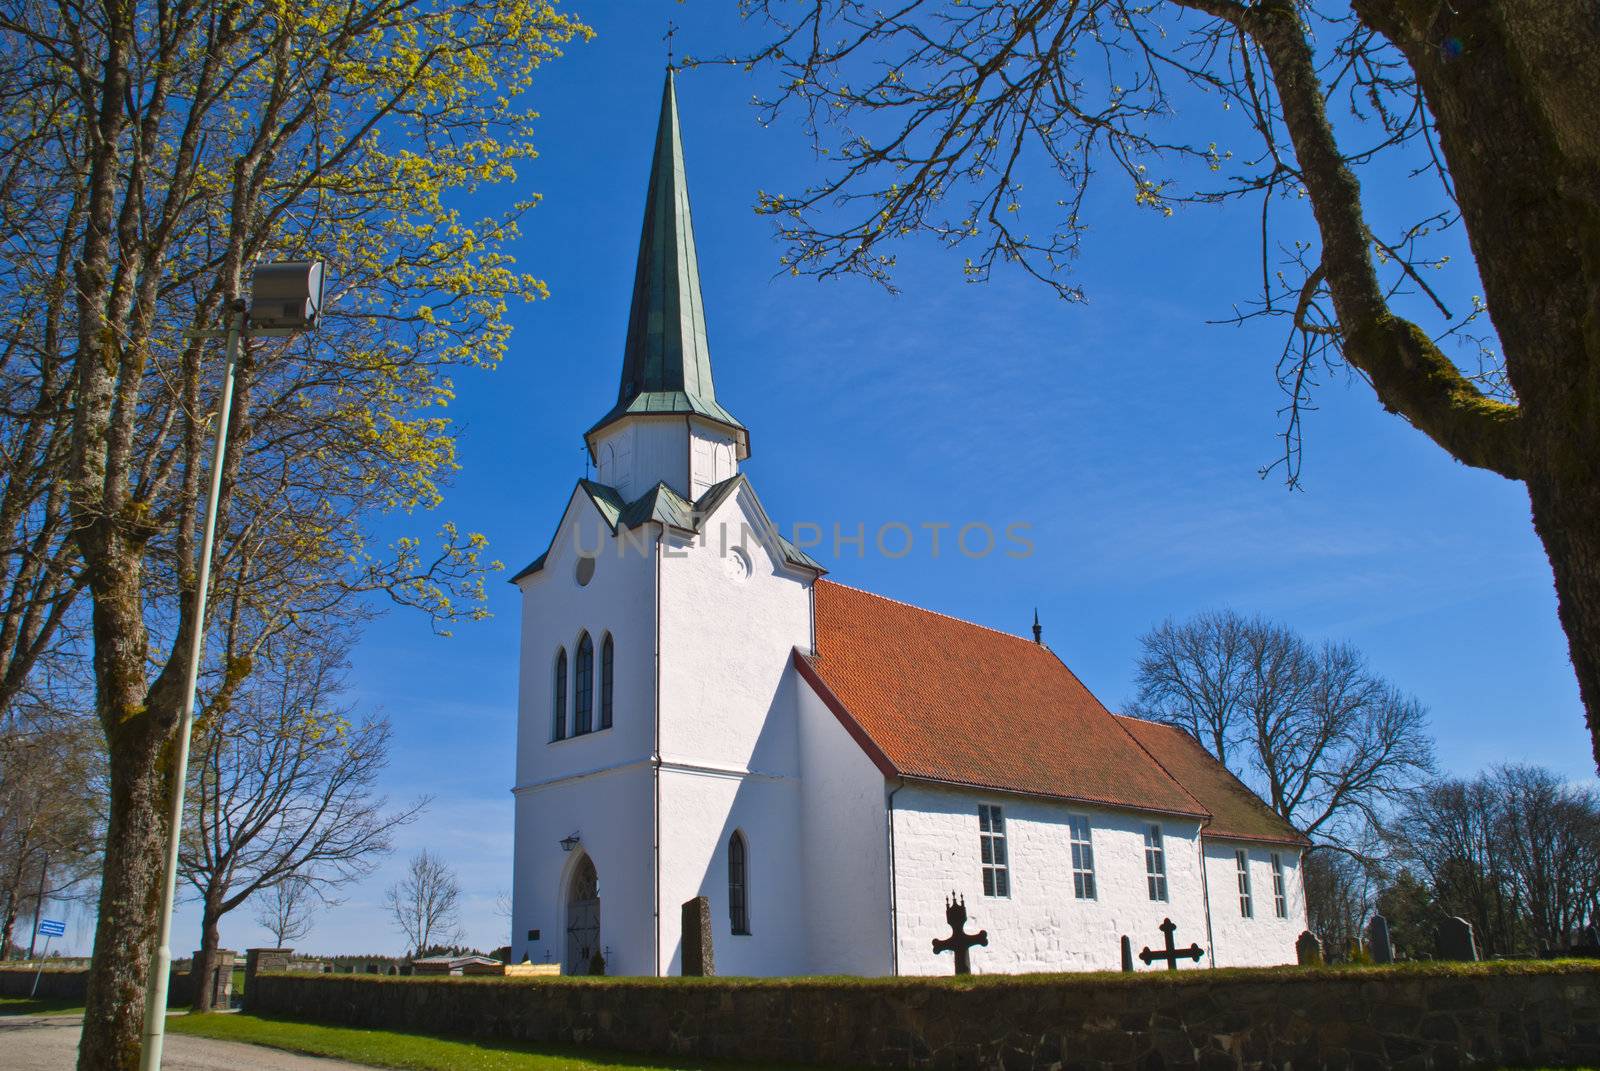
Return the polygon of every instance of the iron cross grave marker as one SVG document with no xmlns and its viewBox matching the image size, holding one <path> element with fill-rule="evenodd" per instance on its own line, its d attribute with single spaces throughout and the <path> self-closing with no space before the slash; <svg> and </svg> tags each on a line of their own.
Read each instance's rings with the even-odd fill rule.
<svg viewBox="0 0 1600 1071">
<path fill-rule="evenodd" d="M 956 976 L 971 974 L 970 957 L 970 948 L 975 945 L 988 946 L 987 930 L 981 930 L 974 934 L 969 934 L 964 931 L 967 915 L 963 898 L 958 898 L 953 891 L 951 898 L 946 900 L 946 918 L 953 931 L 950 937 L 932 940 L 932 947 L 935 954 L 950 951 L 954 951 Z"/>
<path fill-rule="evenodd" d="M 1165 960 L 1169 970 L 1177 970 L 1177 961 L 1181 958 L 1194 959 L 1197 963 L 1205 954 L 1198 944 L 1193 944 L 1187 949 L 1177 949 L 1174 942 L 1175 924 L 1167 917 L 1159 927 L 1164 935 L 1165 951 L 1152 951 L 1148 946 L 1142 950 L 1139 957 L 1147 966 L 1157 959 Z"/>
</svg>

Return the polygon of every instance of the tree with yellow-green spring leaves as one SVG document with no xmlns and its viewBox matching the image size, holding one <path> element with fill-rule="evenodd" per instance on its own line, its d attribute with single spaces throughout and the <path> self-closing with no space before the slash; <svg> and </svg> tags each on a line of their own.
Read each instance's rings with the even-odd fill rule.
<svg viewBox="0 0 1600 1071">
<path fill-rule="evenodd" d="M 313 337 L 252 340 L 241 357 L 220 508 L 215 584 L 260 583 L 259 606 L 276 590 L 290 616 L 383 592 L 442 624 L 482 613 L 483 540 L 444 526 L 381 548 L 369 540 L 373 517 L 432 509 L 456 461 L 447 409 L 456 368 L 493 368 L 506 349 L 508 306 L 545 292 L 510 256 L 518 219 L 536 200 L 519 188 L 508 211 L 484 217 L 474 209 L 490 186 L 510 187 L 533 152 L 529 95 L 540 66 L 591 31 L 547 0 L 296 0 L 60 0 L 0 0 L 0 358 L 0 381 L 17 435 L 35 429 L 52 446 L 14 455 L 4 492 L 55 523 L 36 525 L 67 544 L 89 615 L 96 711 L 107 741 L 110 789 L 106 860 L 79 1067 L 113 1071 L 137 1065 L 146 966 L 153 942 L 187 647 L 195 630 L 195 583 L 223 346 L 184 333 L 219 329 L 257 261 L 322 258 L 333 268 L 326 315 Z"/>
</svg>

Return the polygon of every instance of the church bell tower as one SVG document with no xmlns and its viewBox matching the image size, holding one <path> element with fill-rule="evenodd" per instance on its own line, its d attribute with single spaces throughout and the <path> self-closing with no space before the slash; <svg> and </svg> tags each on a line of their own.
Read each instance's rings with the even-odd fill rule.
<svg viewBox="0 0 1600 1071">
<path fill-rule="evenodd" d="M 674 73 L 669 67 L 664 87 L 628 322 L 622 375 L 615 406 L 584 435 L 600 481 L 631 501 L 662 482 L 688 501 L 697 500 L 708 488 L 737 474 L 739 461 L 749 456 L 749 431 L 716 400 L 677 110 Z"/>
</svg>

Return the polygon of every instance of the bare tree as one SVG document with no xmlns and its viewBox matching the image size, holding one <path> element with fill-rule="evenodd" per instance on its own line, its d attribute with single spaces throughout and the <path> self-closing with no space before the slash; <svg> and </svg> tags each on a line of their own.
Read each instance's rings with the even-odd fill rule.
<svg viewBox="0 0 1600 1071">
<path fill-rule="evenodd" d="M 1312 850 L 1306 857 L 1303 873 L 1308 928 L 1322 939 L 1325 957 L 1331 962 L 1342 961 L 1352 941 L 1360 940 L 1376 894 L 1376 868 L 1370 863 L 1352 854 L 1325 850 Z"/>
<path fill-rule="evenodd" d="M 1503 810 L 1501 836 L 1507 847 L 1507 872 L 1515 887 L 1517 901 L 1524 907 L 1532 941 L 1564 946 L 1584 921 L 1591 920 L 1600 894 L 1600 792 L 1593 784 L 1577 785 L 1565 782 L 1550 770 L 1528 765 L 1506 765 L 1491 773 Z"/>
<path fill-rule="evenodd" d="M 1257 788 L 1278 814 L 1318 842 L 1353 847 L 1379 811 L 1434 767 L 1431 742 L 1422 705 L 1375 675 L 1354 647 L 1329 642 L 1315 648 L 1288 628 L 1228 611 L 1201 615 L 1184 623 L 1167 622 L 1143 636 L 1136 678 L 1138 698 L 1129 711 L 1185 728 L 1243 780 Z"/>
<path fill-rule="evenodd" d="M 739 61 L 771 69 L 777 88 L 766 109 L 797 111 L 829 169 L 808 189 L 762 193 L 794 274 L 858 273 L 889 284 L 898 240 L 921 234 L 965 255 L 965 277 L 982 281 L 997 263 L 1019 266 L 1072 300 L 1083 295 L 1065 274 L 1089 228 L 1086 193 L 1097 178 L 1155 212 L 1248 198 L 1259 212 L 1259 291 L 1234 306 L 1236 319 L 1264 316 L 1284 330 L 1276 370 L 1286 397 L 1282 463 L 1291 482 L 1299 480 L 1302 414 L 1328 370 L 1351 368 L 1379 400 L 1459 461 L 1524 483 L 1554 575 L 1560 615 L 1600 765 L 1600 468 L 1600 334 L 1592 329 L 1600 268 L 1590 237 L 1600 225 L 1600 123 L 1591 100 L 1600 76 L 1600 31 L 1591 0 L 1476 2 L 1364 0 L 911 0 L 878 8 L 851 0 L 743 0 L 742 9 L 769 21 L 770 43 Z M 1412 185 L 1374 214 L 1362 199 L 1363 175 L 1409 176 Z M 1473 265 L 1446 264 L 1463 231 Z"/>
<path fill-rule="evenodd" d="M 396 927 L 405 937 L 412 952 L 416 953 L 435 945 L 457 943 L 463 935 L 459 927 L 460 887 L 453 870 L 444 862 L 424 849 L 411 860 L 404 876 L 387 891 L 386 904 Z"/>
<path fill-rule="evenodd" d="M 14 943 L 18 919 L 39 912 L 45 902 L 84 895 L 91 887 L 99 866 L 103 825 L 103 791 L 102 760 L 93 724 L 84 719 L 58 718 L 47 724 L 16 725 L 0 734 L 0 957 Z"/>
<path fill-rule="evenodd" d="M 292 876 L 257 894 L 254 920 L 272 934 L 276 947 L 285 949 L 311 932 L 316 908 L 321 900 L 308 880 L 299 876 Z"/>
<path fill-rule="evenodd" d="M 198 969 L 204 975 L 220 942 L 219 923 L 224 916 L 259 893 L 289 881 L 300 881 L 319 891 L 367 876 L 390 849 L 391 831 L 417 818 L 427 800 L 391 813 L 374 786 L 389 757 L 390 725 L 381 717 L 354 721 L 348 708 L 339 704 L 347 641 L 327 633 L 310 646 L 277 642 L 264 651 L 269 664 L 257 666 L 224 707 L 210 707 L 195 749 L 180 870 L 200 898 L 202 933 Z M 196 996 L 196 1011 L 209 1010 L 203 986 Z"/>
<path fill-rule="evenodd" d="M 1600 896 L 1600 795 L 1592 787 L 1567 785 L 1548 770 L 1525 766 L 1503 766 L 1468 780 L 1449 779 L 1418 790 L 1383 828 L 1394 859 L 1416 872 L 1429 887 L 1438 915 L 1459 915 L 1472 923 L 1485 950 L 1498 954 L 1531 953 L 1542 942 L 1564 946 L 1582 922 L 1593 921 Z"/>
</svg>

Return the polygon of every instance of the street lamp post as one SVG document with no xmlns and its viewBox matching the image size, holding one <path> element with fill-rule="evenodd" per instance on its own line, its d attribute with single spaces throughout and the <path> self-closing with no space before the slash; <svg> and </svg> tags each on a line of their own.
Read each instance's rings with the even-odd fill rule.
<svg viewBox="0 0 1600 1071">
<path fill-rule="evenodd" d="M 271 264 L 256 267 L 252 280 L 252 304 L 238 298 L 229 303 L 227 331 L 192 332 L 189 337 L 208 338 L 226 336 L 226 360 L 218 403 L 215 445 L 197 574 L 194 626 L 189 645 L 186 682 L 173 771 L 172 798 L 157 946 L 151 960 L 146 990 L 144 1039 L 139 1071 L 160 1071 L 171 964 L 171 933 L 193 716 L 203 644 L 211 564 L 238 357 L 243 340 L 250 336 L 291 336 L 314 326 L 322 303 L 323 269 L 320 261 Z"/>
</svg>

